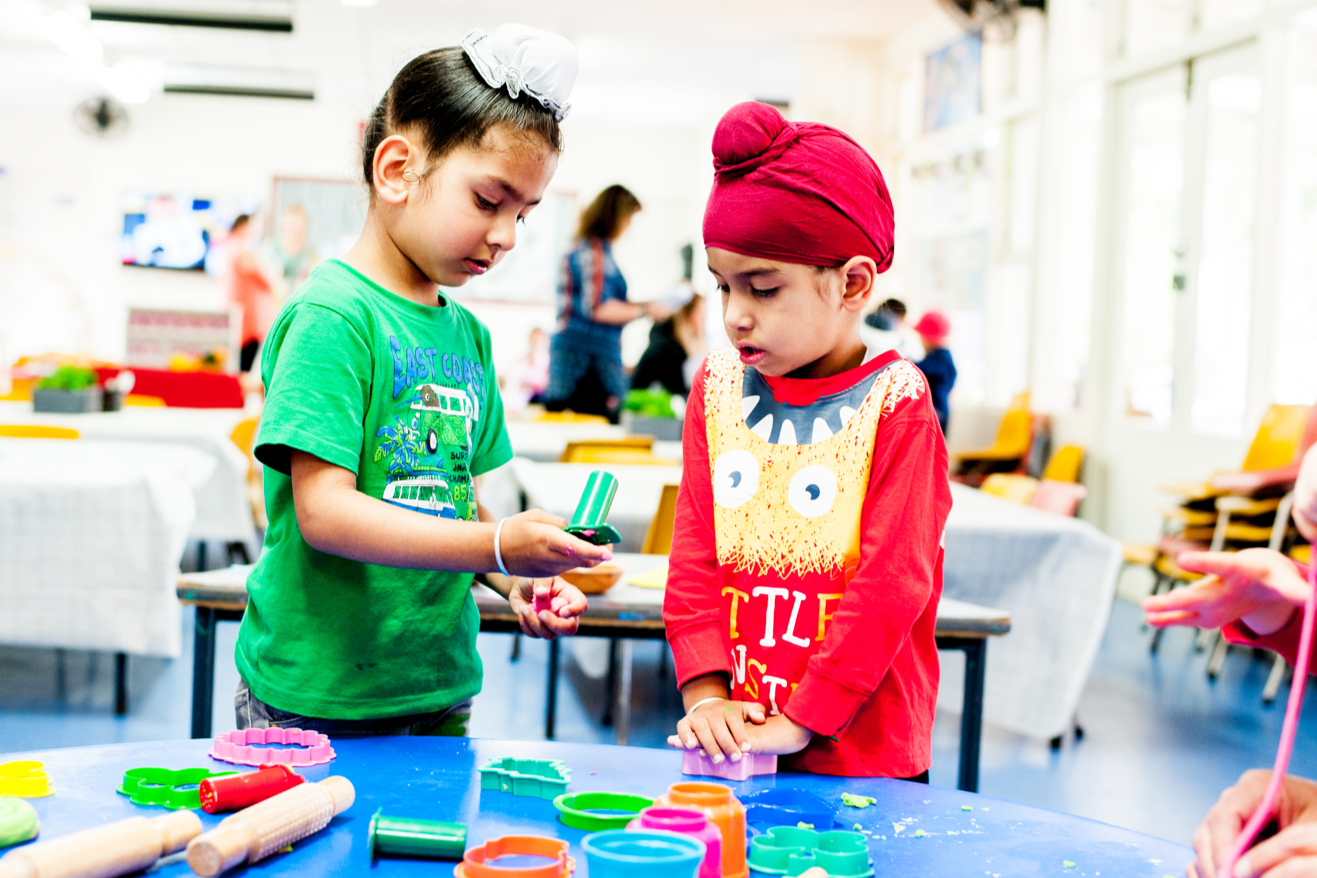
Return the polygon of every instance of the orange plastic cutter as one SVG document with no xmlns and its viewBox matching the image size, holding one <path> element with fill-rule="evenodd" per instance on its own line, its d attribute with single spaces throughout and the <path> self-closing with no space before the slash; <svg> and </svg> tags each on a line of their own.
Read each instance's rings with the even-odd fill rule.
<svg viewBox="0 0 1317 878">
<path fill-rule="evenodd" d="M 455 869 L 453 878 L 568 878 L 575 871 L 575 860 L 567 855 L 569 848 L 568 842 L 552 838 L 537 836 L 506 836 L 488 841 L 482 846 L 466 851 L 463 861 Z M 486 864 L 503 856 L 536 856 L 556 859 L 554 863 L 538 866 L 510 868 Z"/>
</svg>

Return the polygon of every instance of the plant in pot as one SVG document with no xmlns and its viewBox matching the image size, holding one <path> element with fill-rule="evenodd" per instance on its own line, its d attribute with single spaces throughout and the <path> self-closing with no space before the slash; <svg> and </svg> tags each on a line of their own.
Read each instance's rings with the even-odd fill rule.
<svg viewBox="0 0 1317 878">
<path fill-rule="evenodd" d="M 58 367 L 55 372 L 39 381 L 33 392 L 34 411 L 53 413 L 78 413 L 97 412 L 102 410 L 102 392 L 95 373 L 85 368 L 65 365 Z"/>
</svg>

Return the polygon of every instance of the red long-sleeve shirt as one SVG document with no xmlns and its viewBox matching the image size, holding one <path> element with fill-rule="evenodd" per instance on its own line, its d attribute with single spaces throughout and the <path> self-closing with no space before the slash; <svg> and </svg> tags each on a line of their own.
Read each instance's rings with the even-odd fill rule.
<svg viewBox="0 0 1317 878">
<path fill-rule="evenodd" d="M 1292 665 L 1296 663 L 1301 639 L 1303 616 L 1303 609 L 1297 609 L 1285 626 L 1269 635 L 1258 635 L 1237 621 L 1223 627 L 1222 632 L 1226 640 L 1233 644 L 1260 647 L 1279 653 Z M 1317 673 L 1313 666 L 1317 654 L 1310 654 L 1308 674 Z M 1306 579 L 1308 573 L 1307 566 L 1296 562 L 1295 566 Z"/>
<path fill-rule="evenodd" d="M 684 470 L 678 498 L 664 614 L 680 684 L 714 671 L 728 675 L 734 699 L 759 701 L 772 714 L 780 712 L 817 734 L 803 751 L 783 759 L 783 768 L 838 775 L 912 777 L 929 768 L 939 669 L 935 637 L 936 611 L 942 588 L 942 535 L 951 504 L 946 447 L 922 376 L 914 394 L 893 396 L 879 418 L 861 516 L 859 563 L 853 569 L 783 574 L 718 564 L 713 489 L 706 426 L 707 363 L 697 376 L 686 411 L 683 441 Z M 804 406 L 862 382 L 900 358 L 893 352 L 827 380 L 766 379 L 777 403 Z"/>
</svg>

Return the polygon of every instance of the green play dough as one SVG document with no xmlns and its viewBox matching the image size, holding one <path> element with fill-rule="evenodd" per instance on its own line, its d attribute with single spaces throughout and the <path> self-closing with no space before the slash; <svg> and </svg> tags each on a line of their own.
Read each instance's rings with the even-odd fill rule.
<svg viewBox="0 0 1317 878">
<path fill-rule="evenodd" d="M 866 808 L 872 805 L 877 801 L 874 798 L 865 796 L 847 793 L 843 793 L 842 798 L 843 804 L 850 807 L 861 809 Z"/>
<path fill-rule="evenodd" d="M 9 797 L 0 797 L 0 848 L 6 847 L 28 841 L 36 837 L 39 833 L 40 825 L 37 813 L 31 805 L 21 799 Z"/>
</svg>

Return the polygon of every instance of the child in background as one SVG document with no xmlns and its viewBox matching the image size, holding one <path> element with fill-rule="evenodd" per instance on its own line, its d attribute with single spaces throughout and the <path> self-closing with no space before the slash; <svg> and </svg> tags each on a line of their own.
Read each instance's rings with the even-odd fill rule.
<svg viewBox="0 0 1317 878">
<path fill-rule="evenodd" d="M 489 37 L 475 30 L 457 47 L 423 53 L 403 67 L 367 123 L 362 165 L 371 200 L 362 236 L 344 259 L 323 262 L 281 312 L 268 337 L 262 372 L 268 394 L 254 454 L 266 466 L 265 489 L 270 521 L 261 558 L 248 579 L 250 601 L 239 632 L 235 659 L 242 679 L 235 700 L 238 727 L 299 726 L 333 735 L 464 734 L 471 699 L 482 687 L 471 571 L 488 574 L 488 583 L 509 599 L 526 635 L 550 638 L 574 631 L 587 602 L 578 590 L 553 577 L 565 570 L 606 560 L 611 553 L 563 533 L 565 521 L 536 510 L 495 522 L 476 497 L 474 478 L 512 458 L 492 364 L 488 329 L 440 290 L 491 270 L 514 245 L 516 226 L 540 200 L 556 168 L 561 142 L 559 126 L 578 64 L 575 48 L 558 36 L 510 24 Z M 532 611 L 535 595 L 552 595 L 553 610 Z"/>
<path fill-rule="evenodd" d="M 663 613 L 687 712 L 670 743 L 703 751 L 717 763 L 750 752 L 787 755 L 784 768 L 830 774 L 927 780 L 939 669 L 934 632 L 942 581 L 942 534 L 951 503 L 946 452 L 923 376 L 896 352 L 865 349 L 858 326 L 879 274 L 892 263 L 894 221 L 890 199 L 878 166 L 851 138 L 825 125 L 788 122 L 769 105 L 744 102 L 724 115 L 713 138 L 716 177 L 703 222 L 708 264 L 721 290 L 725 330 L 735 346 L 709 354 L 695 381 L 684 422 L 683 470 Z"/>
<path fill-rule="evenodd" d="M 940 312 L 932 310 L 925 313 L 914 327 L 919 336 L 925 352 L 925 357 L 916 364 L 927 380 L 937 417 L 944 435 L 948 427 L 949 417 L 949 394 L 954 386 L 957 374 L 951 354 L 945 345 L 951 329 L 950 321 Z"/>
</svg>

